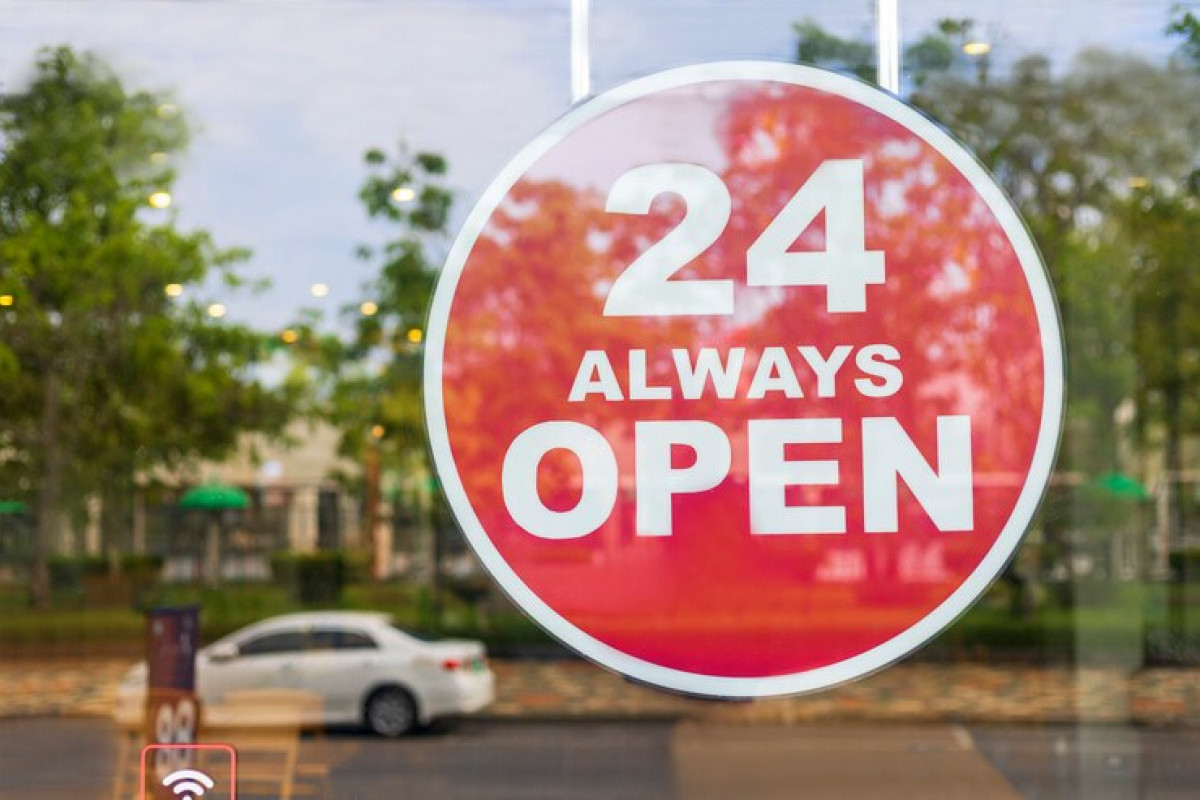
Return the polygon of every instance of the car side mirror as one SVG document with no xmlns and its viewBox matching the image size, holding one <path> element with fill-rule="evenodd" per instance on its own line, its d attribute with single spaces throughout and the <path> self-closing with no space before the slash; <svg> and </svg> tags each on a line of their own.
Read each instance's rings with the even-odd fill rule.
<svg viewBox="0 0 1200 800">
<path fill-rule="evenodd" d="M 209 659 L 215 662 L 226 662 L 237 658 L 239 654 L 238 646 L 234 643 L 230 642 L 216 643 L 208 652 Z"/>
</svg>

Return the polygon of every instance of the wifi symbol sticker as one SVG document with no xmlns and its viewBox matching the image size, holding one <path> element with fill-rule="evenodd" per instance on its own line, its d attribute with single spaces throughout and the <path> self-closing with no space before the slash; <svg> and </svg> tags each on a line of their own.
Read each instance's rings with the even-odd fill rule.
<svg viewBox="0 0 1200 800">
<path fill-rule="evenodd" d="M 195 769 L 180 769 L 169 774 L 162 781 L 163 786 L 172 790 L 174 794 L 182 800 L 200 800 L 208 790 L 214 788 L 215 782 L 205 773 Z"/>
<path fill-rule="evenodd" d="M 150 744 L 141 751 L 141 800 L 236 800 L 236 753 L 229 744 Z M 156 761 L 171 763 L 181 766 L 158 780 L 153 767 Z"/>
</svg>

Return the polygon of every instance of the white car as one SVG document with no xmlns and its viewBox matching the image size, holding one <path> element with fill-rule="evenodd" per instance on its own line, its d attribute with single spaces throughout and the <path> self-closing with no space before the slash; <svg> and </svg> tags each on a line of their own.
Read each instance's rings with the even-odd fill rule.
<svg viewBox="0 0 1200 800">
<path fill-rule="evenodd" d="M 436 718 L 471 713 L 486 707 L 494 700 L 494 677 L 487 663 L 484 646 L 480 642 L 465 640 L 425 641 L 392 625 L 389 615 L 369 612 L 313 612 L 284 615 L 258 622 L 221 639 L 197 653 L 196 670 L 197 693 L 206 712 L 218 712 L 230 692 L 246 694 L 246 690 L 296 690 L 320 697 L 324 702 L 300 720 L 306 725 L 365 725 L 379 735 L 397 737 Z M 116 720 L 127 727 L 140 725 L 144 706 L 147 674 L 144 662 L 130 669 L 117 690 Z"/>
</svg>

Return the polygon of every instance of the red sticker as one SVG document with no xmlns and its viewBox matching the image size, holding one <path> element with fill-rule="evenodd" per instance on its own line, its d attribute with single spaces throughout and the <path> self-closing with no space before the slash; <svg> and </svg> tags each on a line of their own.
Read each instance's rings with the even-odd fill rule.
<svg viewBox="0 0 1200 800">
<path fill-rule="evenodd" d="M 876 670 L 920 646 L 970 605 L 1010 559 L 1035 510 L 1053 465 L 1063 401 L 1062 347 L 1054 298 L 1036 248 L 1007 199 L 974 158 L 937 126 L 890 95 L 832 72 L 779 64 L 734 63 L 676 69 L 617 88 L 572 110 L 509 163 L 475 207 L 451 251 L 435 296 L 426 345 L 426 404 L 434 458 L 455 515 L 486 567 L 521 607 L 573 649 L 631 677 L 676 690 L 715 696 L 761 696 L 818 689 Z"/>
</svg>

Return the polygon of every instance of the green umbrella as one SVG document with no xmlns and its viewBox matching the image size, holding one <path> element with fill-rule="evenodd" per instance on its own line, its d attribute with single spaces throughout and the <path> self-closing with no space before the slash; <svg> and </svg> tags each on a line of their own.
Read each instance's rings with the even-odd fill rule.
<svg viewBox="0 0 1200 800">
<path fill-rule="evenodd" d="M 212 510 L 237 509 L 247 509 L 250 503 L 248 495 L 240 489 L 234 486 L 213 483 L 192 488 L 185 492 L 180 501 L 180 507 L 187 509 Z"/>
<path fill-rule="evenodd" d="M 0 500 L 0 515 L 18 515 L 27 513 L 28 507 L 25 503 L 18 501 Z"/>
<path fill-rule="evenodd" d="M 1150 494 L 1142 484 L 1133 477 L 1121 473 L 1113 472 L 1099 476 L 1094 483 L 1114 496 L 1141 500 L 1149 498 Z"/>
<path fill-rule="evenodd" d="M 237 487 L 215 483 L 210 483 L 188 489 L 180 499 L 179 507 L 189 510 L 197 510 L 210 512 L 210 517 L 205 536 L 204 552 L 200 572 L 205 581 L 210 584 L 215 584 L 218 579 L 221 560 L 220 543 L 222 526 L 219 511 L 247 509 L 250 504 L 248 495 Z"/>
</svg>

